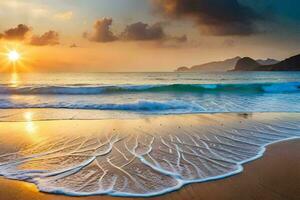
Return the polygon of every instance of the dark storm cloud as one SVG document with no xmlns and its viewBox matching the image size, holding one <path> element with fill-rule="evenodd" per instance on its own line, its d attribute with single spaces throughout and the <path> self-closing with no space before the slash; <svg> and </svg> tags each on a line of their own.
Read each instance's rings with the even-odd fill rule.
<svg viewBox="0 0 300 200">
<path fill-rule="evenodd" d="M 174 18 L 190 18 L 194 20 L 197 24 L 202 32 L 209 34 L 216 35 L 248 35 L 257 32 L 257 30 L 255 26 L 255 22 L 263 18 L 260 16 L 251 8 L 241 4 L 238 0 L 153 0 L 155 6 L 158 11 L 169 17 Z"/>
<path fill-rule="evenodd" d="M 137 22 L 126 26 L 125 30 L 121 33 L 121 39 L 126 40 L 137 40 L 135 41 L 142 40 L 161 40 L 166 38 L 167 37 L 165 33 L 161 23 L 158 23 L 151 25 L 141 22 Z"/>
<path fill-rule="evenodd" d="M 51 30 L 47 32 L 40 36 L 32 36 L 31 41 L 30 39 L 30 44 L 33 45 L 40 46 L 51 45 L 55 45 L 59 44 L 59 34 L 56 32 Z"/>
<path fill-rule="evenodd" d="M 93 32 L 89 33 L 88 32 L 84 33 L 84 37 L 85 37 L 91 41 L 98 42 L 110 42 L 114 41 L 118 39 L 110 29 L 111 24 L 112 26 L 113 20 L 110 18 L 102 18 L 104 19 L 97 20 L 94 25 L 93 30 Z"/>
<path fill-rule="evenodd" d="M 17 27 L 11 28 L 5 31 L 4 30 L 4 34 L 0 34 L 2 35 L 2 38 L 9 40 L 24 40 L 26 36 L 26 33 L 27 35 L 30 31 L 30 29 L 27 25 L 21 24 L 20 23 Z M 1 39 L 1 36 L 0 37 Z"/>
</svg>

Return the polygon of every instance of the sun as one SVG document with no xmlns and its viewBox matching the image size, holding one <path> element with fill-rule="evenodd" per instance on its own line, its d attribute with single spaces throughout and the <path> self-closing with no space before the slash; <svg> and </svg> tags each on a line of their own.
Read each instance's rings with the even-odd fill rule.
<svg viewBox="0 0 300 200">
<path fill-rule="evenodd" d="M 22 72 L 32 71 L 31 66 L 32 66 L 32 62 L 31 58 L 30 49 L 25 47 L 25 46 L 16 43 L 12 44 L 8 43 L 10 44 L 8 44 L 1 46 L 0 44 L 0 73 L 3 72 L 9 72 L 13 73 L 16 78 L 15 74 Z"/>
<path fill-rule="evenodd" d="M 8 55 L 8 60 L 12 62 L 15 62 L 19 60 L 20 59 L 20 55 L 19 52 L 18 52 L 15 50 L 11 50 L 10 52 L 9 50 L 7 57 Z"/>
</svg>

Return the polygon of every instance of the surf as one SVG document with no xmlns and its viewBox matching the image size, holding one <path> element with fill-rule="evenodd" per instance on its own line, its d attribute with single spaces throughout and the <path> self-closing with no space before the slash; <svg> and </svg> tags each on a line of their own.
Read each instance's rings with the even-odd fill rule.
<svg viewBox="0 0 300 200">
<path fill-rule="evenodd" d="M 65 95 L 95 95 L 116 94 L 120 93 L 124 94 L 129 93 L 139 93 L 143 92 L 158 93 L 162 93 L 167 92 L 172 93 L 240 93 L 244 92 L 259 93 L 277 93 L 296 92 L 300 92 L 300 82 L 285 82 L 281 83 L 234 83 L 226 84 L 222 83 L 206 84 L 156 84 L 134 85 L 100 85 L 102 86 L 94 85 L 81 85 L 55 86 L 51 85 L 41 86 L 26 86 L 12 87 L 5 85 L 0 85 L 0 94 L 18 94 L 29 95 L 33 94 L 40 95 L 48 95 L 52 94 Z"/>
</svg>

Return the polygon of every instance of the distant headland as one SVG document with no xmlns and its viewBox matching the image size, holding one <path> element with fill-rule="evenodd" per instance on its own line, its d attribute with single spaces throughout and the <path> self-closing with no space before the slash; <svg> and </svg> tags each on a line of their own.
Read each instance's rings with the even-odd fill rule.
<svg viewBox="0 0 300 200">
<path fill-rule="evenodd" d="M 293 56 L 277 63 L 273 64 L 262 64 L 253 59 L 249 57 L 245 57 L 238 60 L 235 67 L 233 71 L 300 71 L 300 53 L 299 55 Z"/>
<path fill-rule="evenodd" d="M 300 54 L 288 58 L 281 61 L 274 59 L 261 59 L 255 60 L 249 57 L 245 57 L 241 58 L 239 56 L 221 61 L 211 62 L 199 65 L 195 65 L 191 67 L 185 67 L 187 66 L 180 67 L 175 70 L 177 72 L 190 72 L 205 71 L 214 72 L 237 71 L 300 71 Z"/>
</svg>

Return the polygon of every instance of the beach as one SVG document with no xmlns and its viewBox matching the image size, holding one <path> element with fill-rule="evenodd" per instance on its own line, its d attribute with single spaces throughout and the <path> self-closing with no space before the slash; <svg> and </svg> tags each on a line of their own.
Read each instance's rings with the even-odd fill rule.
<svg viewBox="0 0 300 200">
<path fill-rule="evenodd" d="M 269 146 L 263 158 L 254 161 L 244 166 L 244 171 L 240 174 L 220 180 L 205 183 L 191 184 L 184 187 L 177 191 L 161 196 L 146 199 L 155 200 L 181 200 L 183 199 L 198 200 L 204 199 L 209 200 L 216 200 L 221 199 L 225 200 L 240 199 L 248 200 L 259 199 L 281 200 L 284 199 L 295 200 L 299 199 L 300 193 L 299 183 L 300 175 L 300 157 L 299 153 L 300 149 L 300 139 L 277 143 Z M 106 195 L 87 197 L 69 197 L 61 195 L 55 195 L 42 193 L 37 190 L 35 185 L 19 181 L 9 180 L 2 178 L 0 180 L 0 199 L 7 200 L 50 200 L 54 199 L 59 200 L 75 200 L 79 199 L 88 200 L 93 200 L 100 199 L 107 200 L 130 199 L 134 199 L 138 200 L 144 198 L 133 198 L 111 197 Z"/>
<path fill-rule="evenodd" d="M 218 0 L 88 0 L 82 1 L 0 0 L 0 17 L 2 21 L 0 28 L 0 200 L 183 200 L 300 200 L 300 23 L 299 0 L 282 1 Z"/>
<path fill-rule="evenodd" d="M 14 199 L 99 199 L 141 199 L 146 197 L 152 199 L 297 199 L 299 195 L 299 138 L 299 125 L 300 115 L 296 113 L 256 113 L 179 115 L 151 116 L 132 119 L 74 120 L 36 120 L 33 116 L 43 117 L 40 113 L 56 112 L 52 111 L 33 110 L 19 110 L 14 116 L 8 115 L 2 117 L 0 124 L 0 139 L 1 143 L 0 170 L 1 174 L 9 178 L 24 181 L 9 180 L 1 177 L 0 196 L 7 200 Z M 23 121 L 19 121 L 21 116 L 25 117 Z"/>
</svg>

